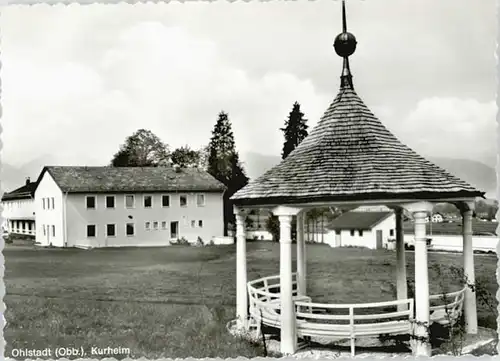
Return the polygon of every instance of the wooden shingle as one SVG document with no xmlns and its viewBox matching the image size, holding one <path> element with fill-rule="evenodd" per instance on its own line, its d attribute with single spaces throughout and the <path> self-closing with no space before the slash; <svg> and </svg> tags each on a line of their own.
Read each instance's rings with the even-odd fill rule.
<svg viewBox="0 0 500 361">
<path fill-rule="evenodd" d="M 37 184 L 36 182 L 29 182 L 29 184 L 25 184 L 25 185 L 10 192 L 6 193 L 4 193 L 1 200 L 4 201 L 15 200 L 26 199 L 30 199 L 34 197 L 34 194 Z"/>
<path fill-rule="evenodd" d="M 233 199 L 237 205 L 254 204 L 286 204 L 322 201 L 389 199 L 431 199 L 451 197 L 475 197 L 485 195 L 472 186 L 422 157 L 397 139 L 375 116 L 362 101 L 351 86 L 342 86 L 339 93 L 321 118 L 318 124 L 295 150 L 285 159 L 233 195 Z"/>
<path fill-rule="evenodd" d="M 194 192 L 198 191 L 209 192 L 222 192 L 226 189 L 224 185 L 206 172 L 198 169 L 181 169 L 177 171 L 171 167 L 111 167 L 107 166 L 101 167 L 73 166 L 47 166 L 42 171 L 38 180 L 47 172 L 51 175 L 63 192 L 74 193 L 143 192 Z"/>
</svg>

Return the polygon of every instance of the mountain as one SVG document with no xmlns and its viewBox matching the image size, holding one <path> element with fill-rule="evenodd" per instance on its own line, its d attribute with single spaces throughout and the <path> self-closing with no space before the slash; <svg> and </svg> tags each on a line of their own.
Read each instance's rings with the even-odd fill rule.
<svg viewBox="0 0 500 361">
<path fill-rule="evenodd" d="M 486 198 L 496 198 L 496 186 L 497 182 L 495 169 L 481 162 L 472 160 L 437 157 L 425 157 L 430 161 L 446 170 L 450 173 L 468 182 L 480 190 L 486 192 Z M 247 152 L 240 155 L 244 164 L 246 172 L 250 179 L 254 179 L 261 175 L 266 171 L 281 161 L 281 156 L 266 155 L 253 152 Z"/>
<path fill-rule="evenodd" d="M 449 172 L 477 187 L 478 189 L 486 192 L 486 198 L 496 198 L 496 170 L 492 167 L 478 161 L 463 159 L 459 159 L 439 157 L 425 157 L 430 161 L 443 168 Z M 2 172 L 0 177 L 2 191 L 11 191 L 23 185 L 27 177 L 30 177 L 32 181 L 37 179 L 37 178 L 44 165 L 55 165 L 59 164 L 54 156 L 46 155 L 38 157 L 31 161 L 20 166 L 14 166 L 4 162 L 2 166 Z M 247 152 L 240 155 L 249 179 L 254 179 L 261 175 L 281 161 L 281 156 L 266 155 L 254 152 Z"/>
<path fill-rule="evenodd" d="M 9 192 L 22 186 L 25 184 L 25 180 L 29 177 L 34 182 L 38 177 L 41 171 L 45 165 L 50 165 L 57 164 L 54 157 L 45 154 L 44 156 L 40 156 L 27 163 L 17 166 L 16 166 L 3 162 L 1 176 L 0 175 L 1 183 L 1 192 Z"/>
<path fill-rule="evenodd" d="M 476 187 L 477 189 L 486 192 L 486 198 L 496 198 L 497 176 L 495 168 L 489 166 L 481 162 L 467 159 L 458 159 L 438 157 L 427 157 L 428 160 L 443 168 L 452 174 Z"/>
<path fill-rule="evenodd" d="M 258 177 L 263 174 L 263 173 L 277 164 L 281 161 L 281 156 L 266 155 L 258 153 L 252 152 L 247 152 L 240 155 L 242 161 L 247 175 L 250 179 L 254 179 Z"/>
</svg>

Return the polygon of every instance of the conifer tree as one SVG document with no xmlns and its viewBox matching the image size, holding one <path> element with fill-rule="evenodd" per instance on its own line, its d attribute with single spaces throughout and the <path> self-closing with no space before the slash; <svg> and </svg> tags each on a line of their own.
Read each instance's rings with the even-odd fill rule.
<svg viewBox="0 0 500 361">
<path fill-rule="evenodd" d="M 212 132 L 212 136 L 208 148 L 208 165 L 207 169 L 210 174 L 225 185 L 227 189 L 224 195 L 224 235 L 226 235 L 230 224 L 234 224 L 233 202 L 229 199 L 232 195 L 247 184 L 249 179 L 246 175 L 236 150 L 234 138 L 228 114 L 222 111 L 220 112 L 216 123 Z"/>
<path fill-rule="evenodd" d="M 307 119 L 304 118 L 304 113 L 301 112 L 299 102 L 294 102 L 292 111 L 289 114 L 288 118 L 285 122 L 285 127 L 280 129 L 284 134 L 285 139 L 282 152 L 282 159 L 284 159 L 308 136 L 308 130 Z"/>
</svg>

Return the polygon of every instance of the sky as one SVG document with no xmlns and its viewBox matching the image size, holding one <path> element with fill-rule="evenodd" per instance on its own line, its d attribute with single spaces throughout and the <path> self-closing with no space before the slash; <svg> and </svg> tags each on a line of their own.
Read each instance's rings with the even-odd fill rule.
<svg viewBox="0 0 500 361">
<path fill-rule="evenodd" d="M 3 162 L 18 166 L 44 156 L 50 156 L 53 164 L 107 164 L 126 138 L 139 128 L 150 129 L 173 149 L 186 144 L 196 148 L 207 145 L 219 111 L 226 110 L 232 123 L 238 151 L 280 156 L 283 141 L 282 126 L 295 101 L 299 102 L 311 128 L 315 125 L 338 91 L 342 60 L 333 52 L 333 39 L 342 30 L 340 1 L 318 0 L 286 2 L 188 2 L 182 3 L 49 6 L 12 6 L 2 9 L 2 124 Z M 359 45 L 350 60 L 355 89 L 370 109 L 398 138 L 423 155 L 471 159 L 494 166 L 496 158 L 496 60 L 496 8 L 494 0 L 348 0 L 347 5 L 348 30 L 356 36 Z"/>
</svg>

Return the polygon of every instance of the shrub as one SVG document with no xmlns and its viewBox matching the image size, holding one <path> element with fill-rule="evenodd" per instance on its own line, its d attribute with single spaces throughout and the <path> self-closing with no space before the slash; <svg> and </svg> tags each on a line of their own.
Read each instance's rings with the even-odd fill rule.
<svg viewBox="0 0 500 361">
<path fill-rule="evenodd" d="M 190 246 L 190 244 L 188 240 L 184 237 L 181 238 L 174 241 L 170 241 L 171 246 L 172 245 L 183 246 Z"/>
<path fill-rule="evenodd" d="M 341 246 L 338 248 L 354 249 L 369 249 L 368 247 L 364 246 L 347 245 L 345 246 Z"/>
<path fill-rule="evenodd" d="M 4 236 L 4 240 L 6 244 L 12 244 L 14 240 L 13 234 L 9 233 L 5 238 Z"/>
</svg>

